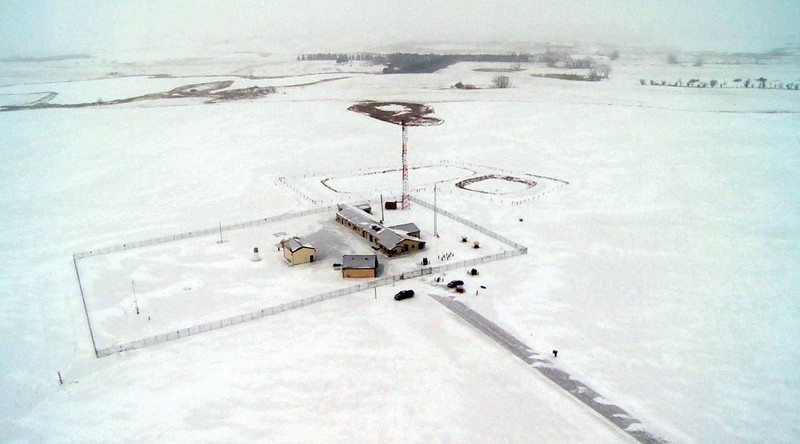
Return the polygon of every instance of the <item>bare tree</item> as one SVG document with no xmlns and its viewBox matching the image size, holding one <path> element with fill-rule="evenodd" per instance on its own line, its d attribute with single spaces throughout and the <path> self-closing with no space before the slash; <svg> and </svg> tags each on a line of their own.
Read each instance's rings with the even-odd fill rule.
<svg viewBox="0 0 800 444">
<path fill-rule="evenodd" d="M 495 76 L 492 81 L 496 89 L 497 88 L 508 88 L 510 85 L 510 78 L 507 76 Z"/>
<path fill-rule="evenodd" d="M 589 76 L 591 79 L 596 80 L 607 78 L 609 77 L 611 70 L 610 65 L 600 63 L 593 66 L 590 71 Z"/>
</svg>

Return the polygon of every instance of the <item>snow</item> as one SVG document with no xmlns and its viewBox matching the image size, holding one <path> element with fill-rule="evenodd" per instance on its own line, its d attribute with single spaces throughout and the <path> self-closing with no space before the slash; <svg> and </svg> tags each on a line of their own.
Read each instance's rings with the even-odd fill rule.
<svg viewBox="0 0 800 444">
<path fill-rule="evenodd" d="M 264 87 L 268 86 L 283 87 L 310 84 L 325 80 L 346 77 L 341 74 L 316 74 L 312 75 L 294 76 L 276 78 L 249 79 L 232 76 L 186 77 L 160 77 L 130 76 L 85 80 L 0 86 L 0 98 L 7 97 L 11 100 L 24 95 L 41 97 L 49 93 L 58 94 L 48 102 L 58 104 L 70 104 L 91 103 L 100 100 L 109 101 L 167 92 L 177 87 L 224 81 L 233 81 L 232 85 L 226 89 L 236 89 L 257 86 Z M 27 100 L 8 104 L 27 103 L 37 98 Z"/>
<path fill-rule="evenodd" d="M 402 105 L 394 104 L 392 105 L 383 105 L 376 107 L 377 109 L 385 111 L 394 112 L 399 114 L 401 113 L 408 112 L 411 110 L 407 107 Z"/>
<path fill-rule="evenodd" d="M 97 348 L 102 349 L 180 329 L 248 313 L 359 284 L 360 279 L 342 279 L 340 268 L 334 268 L 333 263 L 342 263 L 342 254 L 374 254 L 369 243 L 335 221 L 335 210 L 310 216 L 291 217 L 281 221 L 222 233 L 223 243 L 216 234 L 84 258 L 77 263 Z M 443 216 L 437 219 L 437 226 L 446 231 L 459 234 L 437 239 L 433 235 L 433 213 L 422 207 L 406 212 L 388 211 L 385 220 L 388 226 L 409 221 L 415 222 L 428 242 L 426 249 L 417 254 L 389 259 L 380 254 L 379 278 L 419 270 L 422 257 L 427 257 L 431 266 L 501 253 L 512 248 Z M 276 246 L 285 235 L 273 235 L 288 232 L 314 244 L 315 263 L 290 266 Z M 481 249 L 460 242 L 461 236 L 480 240 Z M 258 247 L 262 261 L 252 263 L 250 259 L 253 246 Z M 445 251 L 453 254 L 448 260 L 438 259 Z"/>
<path fill-rule="evenodd" d="M 346 110 L 356 100 L 417 100 L 432 104 L 444 125 L 409 129 L 409 161 L 420 166 L 451 158 L 570 182 L 520 206 L 466 192 L 439 194 L 439 205 L 528 246 L 529 254 L 480 266 L 481 294 L 464 293 L 468 305 L 541 352 L 558 349 L 557 365 L 642 422 L 642 428 L 676 442 L 798 442 L 800 418 L 800 339 L 796 290 L 800 281 L 800 225 L 796 209 L 800 207 L 800 94 L 793 91 L 738 89 L 714 90 L 640 86 L 638 79 L 765 77 L 795 82 L 797 66 L 676 66 L 623 61 L 612 65 L 611 80 L 591 83 L 535 78 L 526 71 L 510 73 L 512 89 L 464 91 L 449 89 L 457 81 L 487 85 L 494 74 L 473 71 L 493 64 L 457 64 L 432 75 L 349 75 L 344 79 L 297 88 L 261 100 L 215 104 L 162 101 L 93 108 L 2 113 L 0 265 L 0 393 L 0 437 L 13 442 L 202 441 L 463 441 L 622 442 L 628 438 L 443 309 L 426 294 L 445 290 L 424 280 L 408 281 L 405 287 L 358 293 L 245 324 L 100 359 L 94 357 L 70 254 L 102 246 L 304 209 L 312 204 L 276 181 L 280 177 L 400 164 L 400 130 Z M 179 63 L 130 65 L 132 74 L 223 75 L 258 64 L 256 56 Z M 107 67 L 81 65 L 62 72 L 38 63 L 33 77 L 54 81 L 93 78 Z M 255 68 L 259 75 L 310 74 L 312 62 L 267 61 Z M 213 277 L 204 274 L 163 280 L 177 294 L 198 292 Z M 231 240 L 229 257 L 248 258 L 253 242 Z M 228 286 L 227 298 L 247 297 L 256 285 L 247 281 Z M 399 304 L 390 298 L 401 288 L 415 288 L 417 297 Z M 364 190 L 357 175 L 335 177 L 340 186 Z M 2 79 L 26 78 L 23 68 L 3 65 Z M 125 88 L 151 90 L 148 78 L 140 77 Z M 125 292 L 130 281 L 156 275 L 119 274 Z M 217 259 L 224 272 L 236 272 L 239 262 Z M 441 227 L 443 237 L 460 235 L 461 228 Z M 258 236 L 273 239 L 273 232 L 302 230 L 274 228 Z M 188 309 L 187 320 L 199 321 L 203 315 Z M 67 384 L 58 387 L 56 371 L 66 376 Z M 429 187 L 419 197 L 432 200 Z"/>
<path fill-rule="evenodd" d="M 363 293 L 241 326 L 184 340 L 179 344 L 153 347 L 144 353 L 132 353 L 86 362 L 84 371 L 93 374 L 92 381 L 69 382 L 38 405 L 35 413 L 19 419 L 19 427 L 4 436 L 34 441 L 85 442 L 132 441 L 214 442 L 268 439 L 275 442 L 410 441 L 525 441 L 533 434 L 550 441 L 591 442 L 626 442 L 623 436 L 507 354 L 505 350 L 477 336 L 423 294 L 399 304 L 392 299 L 393 288 L 379 289 L 379 298 Z M 413 284 L 421 292 L 425 286 Z"/>
<path fill-rule="evenodd" d="M 500 194 L 509 194 L 525 190 L 532 187 L 525 183 L 518 182 L 492 177 L 479 181 L 467 186 L 467 189 L 485 193 Z"/>
</svg>

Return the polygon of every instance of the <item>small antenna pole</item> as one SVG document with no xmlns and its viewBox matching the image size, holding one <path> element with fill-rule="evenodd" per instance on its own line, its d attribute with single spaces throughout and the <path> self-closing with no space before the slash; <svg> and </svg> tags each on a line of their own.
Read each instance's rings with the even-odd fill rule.
<svg viewBox="0 0 800 444">
<path fill-rule="evenodd" d="M 133 280 L 131 281 L 132 285 L 132 292 L 133 290 L 134 302 L 137 316 L 139 313 L 140 315 L 140 312 L 138 304 L 138 300 L 136 294 L 135 285 L 135 281 Z"/>
<path fill-rule="evenodd" d="M 434 234 L 437 239 L 439 237 L 438 233 L 437 224 L 437 188 L 438 182 L 435 182 L 434 185 Z"/>
</svg>

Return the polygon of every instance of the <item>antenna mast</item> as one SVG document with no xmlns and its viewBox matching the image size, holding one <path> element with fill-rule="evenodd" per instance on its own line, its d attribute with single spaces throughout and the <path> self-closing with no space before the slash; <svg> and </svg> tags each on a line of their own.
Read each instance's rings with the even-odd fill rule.
<svg viewBox="0 0 800 444">
<path fill-rule="evenodd" d="M 407 127 L 405 123 L 402 123 L 402 192 L 401 209 L 404 210 L 410 209 L 409 189 L 408 180 L 407 151 Z"/>
</svg>

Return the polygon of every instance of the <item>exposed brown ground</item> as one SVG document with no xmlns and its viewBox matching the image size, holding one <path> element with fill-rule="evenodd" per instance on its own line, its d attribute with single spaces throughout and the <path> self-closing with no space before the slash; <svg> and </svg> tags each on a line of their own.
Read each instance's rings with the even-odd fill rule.
<svg viewBox="0 0 800 444">
<path fill-rule="evenodd" d="M 254 99 L 260 98 L 276 92 L 275 87 L 253 87 L 225 90 L 235 82 L 231 80 L 186 85 L 178 87 L 166 92 L 147 94 L 129 98 L 73 104 L 57 104 L 49 103 L 57 94 L 53 93 L 44 98 L 27 105 L 13 105 L 0 107 L 0 111 L 12 111 L 30 109 L 57 108 L 81 108 L 85 107 L 114 105 L 147 100 L 185 98 L 190 98 L 194 97 L 207 98 L 207 103 L 214 103 L 233 100 Z"/>
<path fill-rule="evenodd" d="M 391 102 L 363 101 L 350 106 L 348 110 L 360 113 L 382 121 L 399 125 L 414 126 L 431 126 L 438 125 L 444 122 L 443 120 L 433 116 L 434 111 L 432 107 L 424 104 L 411 102 Z M 402 110 L 395 110 L 385 109 L 389 107 L 398 108 L 403 106 Z"/>
</svg>

